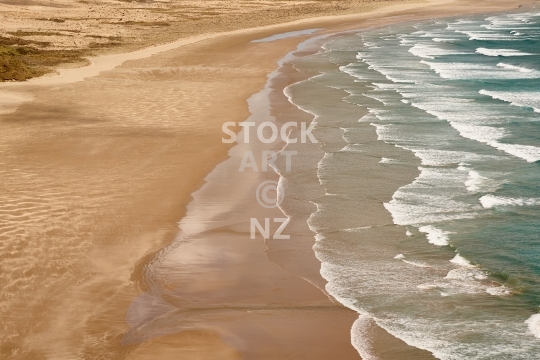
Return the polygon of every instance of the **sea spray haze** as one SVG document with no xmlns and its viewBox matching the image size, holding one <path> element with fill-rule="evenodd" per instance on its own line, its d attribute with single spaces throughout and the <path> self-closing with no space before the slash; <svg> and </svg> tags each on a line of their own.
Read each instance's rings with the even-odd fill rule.
<svg viewBox="0 0 540 360">
<path fill-rule="evenodd" d="M 441 359 L 537 359 L 540 350 L 540 180 L 540 10 L 430 21 L 339 35 L 327 40 L 318 53 L 295 60 L 296 69 L 312 76 L 285 89 L 290 101 L 315 116 L 317 127 L 314 133 L 324 154 L 318 165 L 318 178 L 327 195 L 313 201 L 318 209 L 310 218 L 309 225 L 316 234 L 315 250 L 322 263 L 321 273 L 328 281 L 327 289 L 346 305 L 374 318 L 379 325 L 411 345 L 428 350 Z M 366 191 L 366 156 L 376 159 L 378 176 L 370 175 L 371 179 L 397 176 L 401 170 L 415 173 L 416 179 L 399 188 L 385 202 L 389 220 L 372 218 L 366 207 L 366 192 L 377 202 L 377 190 Z M 362 339 L 354 337 L 363 323 L 358 321 L 353 332 L 353 342 L 364 355 Z M 375 130 L 379 141 L 367 141 L 365 135 L 368 129 Z"/>
</svg>

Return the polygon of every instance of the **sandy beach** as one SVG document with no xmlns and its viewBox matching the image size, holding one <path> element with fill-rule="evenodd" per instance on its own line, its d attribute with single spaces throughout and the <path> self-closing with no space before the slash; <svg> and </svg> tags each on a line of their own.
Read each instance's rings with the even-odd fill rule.
<svg viewBox="0 0 540 360">
<path fill-rule="evenodd" d="M 58 75 L 0 84 L 0 318 L 0 357 L 8 359 L 287 359 L 357 359 L 361 357 L 351 343 L 351 328 L 360 315 L 336 302 L 325 290 L 325 281 L 320 274 L 320 263 L 312 251 L 315 240 L 305 221 L 314 209 L 308 204 L 286 227 L 291 240 L 250 239 L 250 218 L 284 218 L 281 208 L 263 209 L 254 198 L 257 187 L 262 181 L 278 181 L 275 172 L 238 172 L 244 152 L 278 151 L 286 144 L 241 143 L 237 145 L 222 143 L 224 122 L 311 121 L 312 117 L 291 105 L 283 93 L 284 87 L 307 77 L 286 65 L 276 70 L 281 59 L 310 37 L 412 20 L 511 9 L 533 1 L 435 1 L 386 6 L 369 12 L 297 20 L 288 23 L 254 28 L 249 22 L 245 29 L 186 37 L 164 45 L 94 58 L 88 67 L 60 69 Z M 379 178 L 379 165 L 366 155 L 365 192 L 369 200 L 365 220 L 387 225 L 393 221 L 383 205 L 398 187 L 411 181 L 418 174 L 413 170 L 398 171 L 389 178 Z M 433 359 L 430 353 L 410 347 L 371 323 L 372 348 L 380 359 Z M 316 194 L 316 159 L 294 179 Z M 252 42 L 272 35 L 315 28 L 315 33 L 262 42 Z M 365 141 L 376 141 L 375 131 L 366 125 Z M 274 222 L 271 235 L 278 229 Z M 397 236 L 390 231 L 383 236 Z"/>
</svg>

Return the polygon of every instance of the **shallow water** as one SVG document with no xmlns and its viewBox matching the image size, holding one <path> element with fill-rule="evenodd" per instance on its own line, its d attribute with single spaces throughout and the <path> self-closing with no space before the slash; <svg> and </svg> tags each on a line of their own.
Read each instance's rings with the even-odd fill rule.
<svg viewBox="0 0 540 360">
<path fill-rule="evenodd" d="M 316 200 L 317 210 L 310 218 L 309 225 L 316 234 L 316 254 L 322 262 L 322 274 L 329 282 L 326 288 L 344 304 L 374 318 L 379 325 L 411 345 L 428 350 L 441 359 L 535 359 L 540 351 L 540 320 L 537 314 L 540 303 L 540 122 L 540 10 L 526 12 L 455 18 L 402 25 L 339 35 L 326 42 L 317 54 L 294 60 L 297 70 L 313 75 L 307 80 L 290 86 L 285 90 L 292 103 L 315 116 L 317 128 L 314 133 L 325 155 L 319 163 L 318 178 L 327 195 Z M 366 215 L 364 179 L 369 170 L 360 157 L 371 153 L 386 170 L 381 176 L 396 176 L 396 169 L 418 170 L 419 175 L 413 182 L 399 188 L 384 205 L 391 215 L 391 222 Z M 363 136 L 367 123 L 375 127 L 379 141 L 413 153 L 415 158 L 404 156 L 405 152 L 383 150 L 377 142 L 368 142 Z M 378 191 L 370 191 L 376 201 Z"/>
</svg>

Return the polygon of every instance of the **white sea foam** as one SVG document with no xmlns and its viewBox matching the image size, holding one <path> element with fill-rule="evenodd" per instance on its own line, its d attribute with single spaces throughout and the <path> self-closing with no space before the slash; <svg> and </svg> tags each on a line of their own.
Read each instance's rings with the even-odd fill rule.
<svg viewBox="0 0 540 360">
<path fill-rule="evenodd" d="M 444 49 L 434 45 L 419 44 L 415 44 L 415 45 L 407 51 L 418 57 L 433 59 L 438 56 L 453 55 L 464 55 L 468 53 L 452 50 Z"/>
<path fill-rule="evenodd" d="M 421 290 L 431 290 L 439 288 L 439 285 L 436 283 L 425 283 L 417 285 L 417 288 Z"/>
<path fill-rule="evenodd" d="M 460 41 L 460 39 L 458 38 L 450 38 L 452 37 L 444 38 L 440 37 L 436 37 L 431 39 L 433 40 L 431 41 L 438 42 L 446 42 L 450 43 Z"/>
<path fill-rule="evenodd" d="M 481 186 L 483 182 L 486 178 L 478 174 L 478 172 L 474 171 L 469 171 L 469 177 L 468 179 L 465 183 L 466 186 L 468 191 L 473 193 L 477 192 L 481 190 Z"/>
<path fill-rule="evenodd" d="M 388 164 L 392 164 L 396 163 L 396 160 L 394 159 L 388 158 L 384 158 L 383 156 L 379 162 L 379 163 Z"/>
<path fill-rule="evenodd" d="M 523 56 L 528 56 L 533 55 L 535 54 L 529 53 L 525 53 L 518 50 L 512 49 L 492 49 L 482 48 L 478 48 L 477 47 L 476 52 L 486 56 L 495 57 L 500 56 L 504 57 Z"/>
<path fill-rule="evenodd" d="M 394 140 L 395 139 L 392 133 L 392 129 L 395 127 L 392 125 L 387 125 L 372 123 L 369 124 L 373 126 L 376 128 L 376 132 L 379 140 L 388 141 Z M 365 117 L 360 120 L 363 122 Z"/>
<path fill-rule="evenodd" d="M 491 31 L 473 31 L 457 30 L 454 32 L 464 34 L 468 36 L 469 40 L 488 41 L 503 41 L 516 40 L 512 35 L 506 35 Z"/>
<path fill-rule="evenodd" d="M 427 225 L 419 228 L 419 231 L 427 234 L 428 242 L 434 245 L 439 246 L 446 246 L 450 243 L 448 241 L 450 232 L 444 231 L 435 227 L 431 225 Z"/>
<path fill-rule="evenodd" d="M 471 266 L 462 266 L 462 267 L 455 269 L 449 271 L 445 277 L 446 280 L 475 281 L 480 280 L 486 280 L 487 278 L 485 271 Z"/>
<path fill-rule="evenodd" d="M 348 152 L 361 153 L 366 151 L 362 148 L 365 147 L 361 144 L 348 144 L 339 151 L 342 152 Z"/>
<path fill-rule="evenodd" d="M 364 227 L 359 227 L 353 228 L 341 229 L 341 231 L 348 232 L 363 232 L 361 231 L 369 229 L 372 227 L 370 226 L 366 226 Z"/>
<path fill-rule="evenodd" d="M 372 330 L 374 321 L 369 315 L 365 314 L 361 314 L 357 320 L 353 324 L 351 331 L 351 336 L 352 344 L 358 352 L 362 359 L 367 360 L 379 360 L 378 356 L 376 356 L 373 346 L 373 337 Z"/>
<path fill-rule="evenodd" d="M 375 43 L 367 41 L 365 41 L 364 44 L 365 47 L 372 48 L 379 48 L 379 46 Z"/>
<path fill-rule="evenodd" d="M 322 262 L 321 274 L 328 281 L 327 290 L 345 305 L 365 314 L 351 329 L 352 343 L 364 359 L 372 360 L 375 356 L 372 350 L 371 325 L 374 321 L 393 335 L 403 339 L 407 344 L 431 351 L 435 357 L 446 360 L 465 359 L 479 360 L 498 357 L 511 358 L 515 353 L 524 354 L 523 360 L 532 360 L 540 347 L 532 336 L 526 340 L 524 318 L 515 320 L 508 312 L 500 312 L 495 307 L 483 306 L 483 300 L 492 295 L 504 294 L 505 288 L 492 283 L 479 268 L 433 261 L 434 271 L 428 271 L 413 264 L 414 254 L 405 256 L 397 251 L 388 254 L 371 252 L 373 244 L 362 244 L 353 252 L 347 247 L 331 241 L 322 241 L 319 235 L 315 248 L 317 256 Z M 428 171 L 412 186 L 397 192 L 393 198 L 392 216 L 397 215 L 397 223 L 403 222 L 409 224 L 407 235 L 419 235 L 412 225 L 418 226 L 431 224 L 446 229 L 443 225 L 438 226 L 436 220 L 473 214 L 471 207 L 483 212 L 480 203 L 469 203 L 472 196 L 466 191 L 481 191 L 488 188 L 490 172 L 472 173 L 476 168 L 486 170 L 479 163 L 453 153 L 433 153 L 430 161 L 455 165 L 465 162 L 464 169 L 458 170 L 453 166 L 439 166 L 428 176 Z M 418 128 L 427 135 L 424 139 L 400 124 L 390 125 L 396 122 L 389 113 L 386 119 L 364 118 L 365 124 L 377 123 L 379 132 L 399 143 L 421 150 L 432 145 L 439 135 L 451 135 L 452 142 L 436 142 L 439 150 L 463 143 L 454 132 L 443 123 L 403 105 L 414 115 L 428 118 L 427 127 L 419 123 L 425 119 L 411 117 L 411 121 L 419 121 Z M 450 98 L 443 111 L 454 111 L 446 117 L 460 123 L 459 115 L 470 124 L 495 128 L 494 142 L 506 134 L 499 128 L 509 113 L 503 112 L 494 121 L 491 115 L 497 113 L 491 108 L 512 110 L 503 103 L 489 101 L 490 112 L 478 106 L 476 111 L 464 103 L 457 105 Z M 420 294 L 415 286 L 421 283 L 432 293 L 450 296 L 463 293 L 468 297 L 458 296 L 451 301 L 464 305 L 459 315 L 446 309 L 447 300 L 441 299 L 441 306 L 435 306 L 427 313 L 418 298 L 436 302 L 431 294 Z M 461 338 L 462 331 L 477 333 L 486 341 L 468 342 Z M 423 98 L 437 95 L 429 89 L 397 84 L 412 91 L 424 92 Z M 395 61 L 395 68 L 403 65 L 400 57 L 389 51 L 388 57 Z M 517 70 L 496 68 L 494 60 L 492 70 L 512 73 L 522 73 Z M 456 96 L 478 97 L 471 91 L 464 91 Z M 433 72 L 424 67 L 431 79 L 439 80 Z M 387 107 L 400 105 L 397 96 Z M 402 48 L 403 58 L 412 59 L 406 52 L 407 48 Z M 403 252 L 409 254 L 408 244 L 403 243 Z M 414 102 L 429 102 L 414 96 Z M 374 77 L 379 75 L 373 71 L 364 71 Z M 469 305 L 475 319 L 468 317 Z M 458 268 L 448 274 L 448 278 L 443 279 L 449 269 Z M 317 218 L 319 228 L 323 228 L 323 221 Z M 389 88 L 399 89 L 395 84 L 388 84 Z M 473 144 L 471 152 L 481 147 Z M 400 122 L 408 115 L 402 112 Z M 378 42 L 381 36 L 372 37 Z M 432 137 L 442 127 L 446 128 Z M 483 311 L 478 313 L 476 305 Z M 506 159 L 510 156 L 497 156 Z M 357 69 L 361 72 L 362 64 Z"/>
<path fill-rule="evenodd" d="M 465 159 L 470 160 L 475 160 L 481 158 L 479 155 L 473 153 L 462 151 L 441 150 L 433 149 L 420 149 L 413 147 L 402 147 L 412 151 L 413 151 L 416 156 L 422 160 L 422 165 L 431 166 L 442 166 L 454 164 L 457 164 Z"/>
<path fill-rule="evenodd" d="M 506 129 L 487 126 L 475 125 L 464 124 L 464 123 L 451 122 L 451 126 L 455 128 L 463 137 L 485 143 L 488 143 L 496 141 L 502 138 L 506 135 Z"/>
<path fill-rule="evenodd" d="M 388 99 L 387 98 L 384 93 L 376 93 L 370 92 L 372 93 L 364 93 L 363 96 L 373 99 L 381 103 L 386 106 L 389 105 Z"/>
<path fill-rule="evenodd" d="M 512 295 L 512 290 L 503 285 L 495 285 L 491 282 L 485 282 L 488 278 L 485 271 L 476 267 L 471 265 L 459 264 L 461 267 L 449 271 L 442 281 L 436 281 L 432 283 L 421 284 L 418 288 L 425 290 L 431 290 L 435 289 L 442 290 L 441 296 L 448 296 L 456 294 L 487 294 L 495 296 L 501 296 Z"/>
<path fill-rule="evenodd" d="M 487 144 L 492 146 L 502 151 L 531 163 L 538 161 L 540 161 L 540 148 L 535 146 L 527 145 L 511 144 L 496 142 L 491 142 Z"/>
<path fill-rule="evenodd" d="M 401 70 L 396 68 L 383 65 L 376 64 L 373 62 L 366 59 L 361 60 L 369 65 L 369 69 L 373 69 L 383 75 L 389 80 L 393 83 L 400 83 L 411 84 L 417 81 L 410 79 L 410 74 L 404 74 Z M 422 75 L 421 71 L 416 73 L 418 76 Z M 414 70 L 410 70 L 411 74 Z"/>
<path fill-rule="evenodd" d="M 405 263 L 415 266 L 423 268 L 426 268 L 431 267 L 431 266 L 421 262 L 413 260 L 406 260 L 404 255 L 403 254 L 399 254 L 395 256 L 394 259 L 401 260 Z"/>
<path fill-rule="evenodd" d="M 487 293 L 494 296 L 505 296 L 510 295 L 512 294 L 512 290 L 504 286 L 498 286 L 494 287 L 488 287 L 486 290 Z"/>
<path fill-rule="evenodd" d="M 437 93 L 443 92 L 445 89 L 432 89 L 433 94 L 426 95 L 426 91 L 417 90 L 409 91 L 403 88 L 401 96 L 413 98 L 411 105 L 424 111 L 429 114 L 438 118 L 449 122 L 462 123 L 469 125 L 493 125 L 497 124 L 506 125 L 509 119 L 507 112 L 508 109 L 505 104 L 497 103 L 490 104 L 490 106 L 482 106 L 476 101 L 472 99 L 465 99 L 459 98 L 459 94 L 437 95 Z M 466 95 L 473 97 L 474 93 Z"/>
<path fill-rule="evenodd" d="M 477 217 L 478 213 L 469 205 L 440 196 L 422 195 L 414 194 L 408 197 L 408 193 L 398 190 L 393 199 L 388 203 L 384 203 L 385 208 L 391 213 L 394 223 L 400 225 L 407 225 L 463 219 L 468 219 Z M 409 203 L 413 200 L 418 200 L 419 204 L 413 204 Z"/>
<path fill-rule="evenodd" d="M 440 296 L 450 296 L 460 294 L 489 294 L 493 296 L 503 296 L 512 294 L 512 290 L 502 285 L 495 285 L 491 282 L 487 281 L 488 277 L 485 271 L 472 265 L 463 263 L 460 267 L 449 271 L 443 279 L 418 285 L 417 288 L 426 291 L 430 291 L 435 290 L 440 291 Z"/>
<path fill-rule="evenodd" d="M 457 265 L 465 267 L 473 267 L 473 265 L 466 259 L 459 254 L 456 254 L 454 258 L 449 261 Z"/>
<path fill-rule="evenodd" d="M 520 92 L 498 91 L 490 91 L 483 89 L 478 92 L 483 95 L 489 96 L 495 99 L 510 103 L 511 105 L 521 107 L 530 107 L 536 112 L 540 113 L 540 92 L 536 91 L 532 92 Z"/>
<path fill-rule="evenodd" d="M 325 239 L 326 237 L 323 235 L 319 233 L 317 233 L 316 232 L 315 237 L 316 242 L 318 242 Z M 310 227 L 310 229 L 315 232 L 316 229 L 311 226 Z M 307 224 L 310 225 L 309 223 Z"/>
<path fill-rule="evenodd" d="M 540 314 L 535 314 L 525 321 L 525 322 L 528 326 L 529 331 L 530 331 L 535 337 L 540 338 Z"/>
<path fill-rule="evenodd" d="M 466 174 L 456 169 L 450 168 L 436 168 L 420 167 L 420 174 L 413 183 L 403 186 L 395 192 L 390 202 L 383 205 L 392 215 L 394 223 L 401 225 L 427 225 L 431 223 L 456 219 L 474 218 L 478 215 L 478 211 L 481 207 L 470 203 L 456 200 L 455 196 L 468 195 L 464 185 Z"/>
<path fill-rule="evenodd" d="M 431 267 L 431 266 L 424 263 L 412 260 L 408 260 L 402 259 L 403 262 L 408 264 L 411 265 L 423 268 L 426 268 Z"/>
<path fill-rule="evenodd" d="M 501 16 L 497 16 L 489 17 L 485 20 L 490 21 L 491 24 L 500 26 L 507 30 L 509 26 L 510 27 L 521 26 L 524 21 L 528 21 L 530 17 L 535 15 L 529 13 L 524 13 L 520 14 L 508 14 Z"/>
<path fill-rule="evenodd" d="M 486 126 L 471 125 L 454 122 L 450 122 L 451 126 L 458 130 L 461 136 L 487 144 L 497 149 L 524 160 L 532 163 L 540 160 L 540 148 L 535 146 L 503 143 L 497 141 L 506 135 L 505 129 Z"/>
<path fill-rule="evenodd" d="M 505 69 L 512 70 L 516 70 L 520 72 L 529 73 L 535 71 L 532 69 L 526 68 L 509 64 L 504 63 L 500 62 L 502 63 L 498 63 L 497 66 Z"/>
<path fill-rule="evenodd" d="M 493 66 L 468 63 L 445 63 L 422 60 L 421 63 L 427 65 L 436 73 L 441 77 L 445 79 L 461 80 L 470 79 L 531 79 L 540 77 L 540 72 L 536 71 L 530 72 L 523 72 L 516 70 L 499 67 L 499 68 Z"/>
<path fill-rule="evenodd" d="M 472 193 L 485 192 L 491 192 L 495 191 L 499 188 L 502 183 L 501 181 L 498 181 L 482 176 L 477 171 L 471 170 L 468 173 L 468 178 L 465 184 L 468 191 Z"/>
<path fill-rule="evenodd" d="M 360 74 L 357 73 L 359 72 L 354 71 L 354 70 L 353 66 L 357 64 L 352 63 L 344 66 L 341 66 L 340 65 L 339 70 L 348 74 L 354 77 L 355 77 Z"/>
<path fill-rule="evenodd" d="M 536 206 L 540 205 L 540 198 L 512 198 L 508 197 L 496 196 L 491 194 L 487 194 L 489 195 L 482 196 L 479 200 L 481 204 L 484 208 L 489 209 L 496 207 L 521 206 Z"/>
</svg>

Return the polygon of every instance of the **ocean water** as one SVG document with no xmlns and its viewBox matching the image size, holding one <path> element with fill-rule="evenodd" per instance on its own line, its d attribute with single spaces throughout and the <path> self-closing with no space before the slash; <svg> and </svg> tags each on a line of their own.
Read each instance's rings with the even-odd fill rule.
<svg viewBox="0 0 540 360">
<path fill-rule="evenodd" d="M 524 10 L 520 12 L 433 20 L 343 34 L 326 39 L 317 53 L 295 59 L 295 67 L 310 77 L 285 89 L 290 101 L 301 109 L 314 115 L 317 127 L 314 133 L 324 154 L 318 166 L 318 178 L 327 195 L 313 201 L 317 206 L 308 223 L 316 235 L 315 251 L 322 264 L 321 273 L 328 281 L 327 289 L 344 304 L 373 319 L 387 331 L 411 345 L 431 352 L 440 359 L 539 359 L 540 350 L 540 10 Z M 400 187 L 384 205 L 390 216 L 390 223 L 372 218 L 365 211 L 365 177 L 368 171 L 359 159 L 367 154 L 378 159 L 381 180 L 404 169 L 419 175 L 412 182 Z M 361 320 L 352 330 L 353 343 L 366 358 L 371 357 L 361 338 Z M 367 127 L 376 131 L 378 141 L 366 142 L 362 135 Z M 396 148 L 395 152 L 379 151 L 381 142 Z"/>
</svg>

